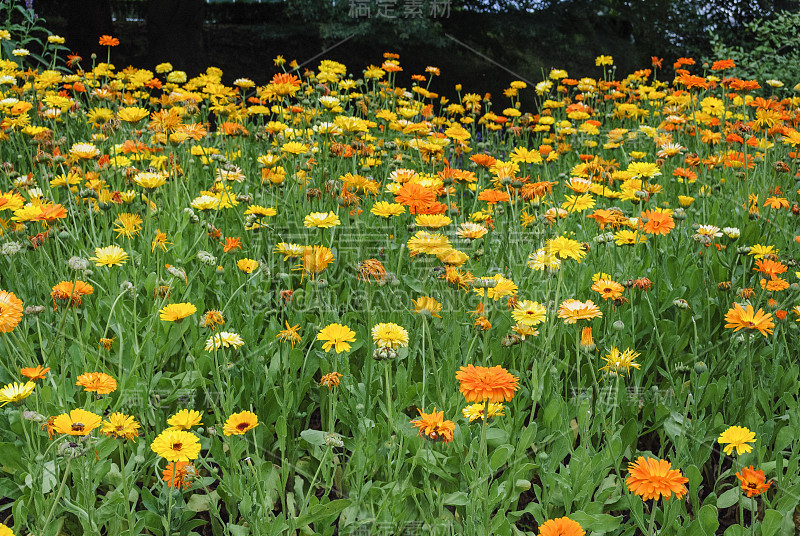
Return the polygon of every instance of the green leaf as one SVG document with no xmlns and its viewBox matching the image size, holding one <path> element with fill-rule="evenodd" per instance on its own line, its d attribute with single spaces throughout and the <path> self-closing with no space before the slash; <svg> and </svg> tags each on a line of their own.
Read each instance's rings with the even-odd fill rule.
<svg viewBox="0 0 800 536">
<path fill-rule="evenodd" d="M 489 464 L 492 471 L 495 471 L 505 464 L 510 458 L 513 455 L 514 449 L 511 445 L 501 445 L 494 451 L 490 459 Z"/>
<path fill-rule="evenodd" d="M 300 433 L 301 438 L 310 444 L 316 446 L 321 446 L 325 445 L 325 434 L 322 430 L 307 429 Z"/>
<path fill-rule="evenodd" d="M 450 493 L 443 497 L 443 502 L 445 505 L 458 506 L 463 506 L 468 504 L 468 497 L 466 493 L 459 491 Z"/>
<path fill-rule="evenodd" d="M 301 528 L 323 519 L 335 516 L 351 504 L 352 501 L 348 499 L 339 499 L 323 504 L 319 504 L 311 507 L 307 513 L 300 516 L 296 519 L 294 524 L 295 528 Z"/>
<path fill-rule="evenodd" d="M 699 518 L 701 528 L 704 534 L 708 536 L 714 536 L 718 527 L 719 527 L 718 512 L 717 508 L 711 505 L 705 505 L 700 509 Z"/>
<path fill-rule="evenodd" d="M 739 496 L 739 489 L 735 487 L 726 491 L 719 496 L 717 500 L 717 508 L 722 509 L 730 507 L 737 503 Z"/>
<path fill-rule="evenodd" d="M 601 534 L 615 530 L 621 524 L 622 518 L 613 516 L 608 514 L 592 514 L 581 511 L 572 513 L 569 517 L 580 524 L 582 528 L 588 532 L 590 531 L 594 534 Z"/>
<path fill-rule="evenodd" d="M 783 518 L 783 517 L 779 511 L 771 509 L 767 509 L 764 514 L 764 517 L 761 523 L 761 536 L 773 536 L 777 534 L 780 528 Z"/>
</svg>

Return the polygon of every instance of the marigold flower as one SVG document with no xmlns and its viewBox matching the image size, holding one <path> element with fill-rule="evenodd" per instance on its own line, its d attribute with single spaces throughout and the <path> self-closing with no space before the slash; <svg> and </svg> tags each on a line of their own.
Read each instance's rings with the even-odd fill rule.
<svg viewBox="0 0 800 536">
<path fill-rule="evenodd" d="M 323 246 L 308 246 L 303 249 L 302 256 L 302 262 L 295 266 L 292 270 L 302 270 L 305 274 L 309 274 L 313 278 L 319 273 L 326 269 L 328 265 L 335 260 L 331 250 Z"/>
<path fill-rule="evenodd" d="M 323 375 L 319 383 L 319 387 L 326 387 L 330 389 L 337 387 L 339 387 L 342 374 L 334 371 L 327 374 Z"/>
<path fill-rule="evenodd" d="M 104 247 L 95 248 L 95 256 L 88 259 L 95 262 L 96 266 L 121 266 L 125 263 L 129 256 L 123 249 L 115 245 Z"/>
<path fill-rule="evenodd" d="M 36 383 L 29 381 L 24 384 L 15 382 L 7 385 L 0 389 L 0 407 L 12 402 L 18 402 L 28 397 L 34 390 Z"/>
<path fill-rule="evenodd" d="M 673 491 L 678 499 L 683 498 L 688 491 L 684 484 L 688 482 L 688 478 L 683 477 L 680 470 L 673 470 L 669 461 L 652 458 L 645 458 L 640 456 L 636 461 L 628 466 L 629 475 L 625 480 L 629 490 L 644 500 L 656 499 L 662 497 L 667 500 L 671 498 Z"/>
<path fill-rule="evenodd" d="M 53 311 L 57 310 L 57 302 L 66 301 L 68 306 L 75 307 L 80 306 L 82 302 L 82 296 L 93 294 L 93 286 L 78 280 L 74 282 L 63 281 L 59 283 L 52 288 L 51 295 L 53 299 Z"/>
<path fill-rule="evenodd" d="M 206 342 L 205 351 L 209 351 L 217 350 L 220 348 L 230 348 L 237 349 L 244 345 L 244 341 L 240 335 L 232 332 L 220 332 L 210 337 Z"/>
<path fill-rule="evenodd" d="M 51 371 L 49 367 L 45 368 L 40 365 L 35 367 L 25 367 L 21 369 L 21 374 L 26 377 L 33 381 L 45 379 L 47 372 Z"/>
<path fill-rule="evenodd" d="M 107 374 L 99 372 L 83 373 L 77 377 L 76 385 L 82 386 L 86 392 L 96 392 L 98 395 L 111 393 L 117 390 L 117 383 L 114 378 Z"/>
<path fill-rule="evenodd" d="M 756 470 L 752 465 L 742 469 L 741 473 L 736 472 L 736 476 L 741 483 L 741 490 L 746 493 L 747 497 L 751 497 L 761 495 L 769 489 L 773 481 L 767 481 L 763 470 L 760 469 Z"/>
<path fill-rule="evenodd" d="M 579 320 L 590 320 L 594 318 L 602 317 L 602 313 L 592 300 L 587 300 L 585 303 L 574 299 L 568 299 L 561 303 L 558 312 L 558 318 L 564 319 L 564 324 L 574 324 Z"/>
<path fill-rule="evenodd" d="M 258 268 L 259 264 L 255 259 L 244 258 L 237 261 L 237 268 L 242 271 L 248 274 L 252 273 L 256 269 Z"/>
<path fill-rule="evenodd" d="M 620 298 L 624 291 L 624 287 L 618 282 L 605 278 L 597 281 L 592 285 L 591 289 L 599 293 L 604 300 Z"/>
<path fill-rule="evenodd" d="M 726 455 L 730 455 L 735 448 L 737 455 L 750 452 L 753 448 L 749 443 L 756 442 L 755 433 L 744 427 L 732 426 L 724 431 L 719 437 L 717 441 L 720 444 L 726 446 L 722 449 Z"/>
<path fill-rule="evenodd" d="M 548 520 L 539 527 L 539 532 L 538 536 L 582 536 L 587 533 L 584 531 L 579 523 L 566 517 Z"/>
<path fill-rule="evenodd" d="M 53 431 L 63 434 L 75 436 L 83 436 L 87 435 L 94 429 L 100 426 L 102 419 L 100 416 L 88 411 L 81 409 L 72 409 L 69 414 L 64 413 L 57 416 L 53 419 Z"/>
<path fill-rule="evenodd" d="M 512 400 L 519 387 L 519 379 L 500 366 L 488 367 L 469 365 L 465 367 L 461 366 L 455 377 L 460 383 L 460 391 L 468 402 L 502 402 Z"/>
<path fill-rule="evenodd" d="M 527 326 L 535 326 L 545 321 L 546 317 L 546 309 L 544 305 L 530 300 L 524 300 L 517 303 L 512 313 L 512 318 L 520 324 Z"/>
<path fill-rule="evenodd" d="M 734 328 L 734 332 L 744 329 L 751 331 L 757 330 L 766 337 L 768 334 L 772 334 L 775 326 L 770 313 L 764 313 L 760 308 L 756 313 L 750 304 L 746 304 L 746 308 L 741 308 L 743 307 L 735 302 L 733 307 L 727 311 L 725 318 L 726 321 L 725 328 Z"/>
<path fill-rule="evenodd" d="M 197 437 L 192 433 L 181 430 L 166 429 L 157 436 L 151 444 L 150 449 L 161 457 L 171 462 L 190 461 L 197 458 L 201 450 L 201 446 Z"/>
<path fill-rule="evenodd" d="M 191 485 L 190 478 L 196 475 L 195 467 L 192 463 L 185 461 L 169 462 L 162 472 L 162 480 L 168 483 L 168 487 L 172 488 L 176 487 L 180 490 L 189 488 Z"/>
<path fill-rule="evenodd" d="M 133 416 L 123 414 L 119 412 L 115 412 L 110 415 L 107 421 L 103 421 L 101 431 L 105 435 L 111 437 L 130 440 L 135 442 L 135 439 L 138 435 L 139 423 L 135 420 Z"/>
<path fill-rule="evenodd" d="M 484 414 L 485 404 L 481 403 L 476 403 L 465 407 L 462 411 L 464 417 L 468 419 L 470 423 L 479 419 L 484 420 Z M 488 418 L 492 418 L 496 416 L 504 416 L 505 406 L 501 403 L 490 403 L 488 407 L 488 412 L 486 416 Z"/>
<path fill-rule="evenodd" d="M 609 353 L 603 357 L 606 365 L 599 370 L 609 373 L 619 374 L 624 373 L 629 376 L 629 369 L 634 368 L 639 369 L 641 365 L 634 360 L 641 355 L 631 349 L 627 349 L 621 353 L 619 349 L 612 346 Z"/>
<path fill-rule="evenodd" d="M 167 429 L 178 430 L 189 430 L 194 426 L 202 425 L 202 414 L 198 411 L 194 410 L 182 409 L 168 419 L 167 422 L 171 427 Z"/>
<path fill-rule="evenodd" d="M 455 425 L 452 421 L 445 421 L 443 418 L 443 411 L 437 412 L 435 407 L 431 414 L 426 414 L 423 410 L 418 408 L 420 414 L 420 418 L 409 422 L 417 428 L 420 435 L 435 441 L 440 441 L 444 443 L 452 442 Z"/>
<path fill-rule="evenodd" d="M 174 304 L 168 304 L 159 311 L 161 320 L 171 322 L 179 322 L 185 318 L 194 314 L 197 310 L 193 304 L 189 303 L 176 303 Z"/>
<path fill-rule="evenodd" d="M 442 318 L 438 313 L 442 310 L 442 305 L 434 298 L 426 296 L 422 296 L 416 300 L 412 299 L 412 302 L 414 306 L 414 312 L 417 314 L 428 314 L 433 317 Z"/>
<path fill-rule="evenodd" d="M 258 418 L 255 413 L 248 411 L 241 411 L 243 412 L 233 414 L 227 419 L 224 425 L 223 432 L 225 436 L 238 435 L 242 435 L 248 431 L 258 426 Z"/>
<path fill-rule="evenodd" d="M 18 299 L 14 293 L 3 290 L 0 290 L 0 333 L 10 333 L 21 321 L 23 314 L 22 301 Z"/>
<path fill-rule="evenodd" d="M 290 327 L 287 320 L 287 322 L 285 322 L 286 328 L 285 330 L 281 330 L 276 337 L 276 339 L 280 339 L 282 341 L 290 341 L 293 349 L 296 342 L 302 342 L 302 338 L 299 333 L 299 324 Z"/>
<path fill-rule="evenodd" d="M 378 347 L 383 348 L 390 348 L 395 349 L 408 346 L 409 338 L 408 331 L 403 327 L 393 323 L 378 323 L 372 329 L 372 334 L 373 340 Z"/>
<path fill-rule="evenodd" d="M 102 46 L 118 46 L 120 42 L 119 43 L 119 39 L 118 39 L 109 35 L 102 35 L 99 39 L 99 44 Z"/>
<path fill-rule="evenodd" d="M 333 347 L 337 354 L 351 349 L 350 342 L 355 342 L 355 333 L 345 325 L 333 323 L 320 330 L 317 339 L 321 341 L 325 341 L 322 348 L 327 352 Z"/>
</svg>

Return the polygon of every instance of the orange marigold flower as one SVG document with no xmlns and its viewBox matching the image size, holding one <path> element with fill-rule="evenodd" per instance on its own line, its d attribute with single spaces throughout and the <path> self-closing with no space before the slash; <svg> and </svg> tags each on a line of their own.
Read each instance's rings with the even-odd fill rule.
<svg viewBox="0 0 800 536">
<path fill-rule="evenodd" d="M 236 249 L 241 249 L 241 238 L 226 237 L 225 240 L 223 250 L 226 254 Z"/>
<path fill-rule="evenodd" d="M 176 462 L 170 462 L 162 472 L 163 475 L 162 480 L 168 483 L 169 488 L 176 487 L 179 489 L 186 489 L 191 486 L 190 478 L 196 474 L 194 466 L 191 462 L 183 461 Z"/>
<path fill-rule="evenodd" d="M 95 392 L 99 394 L 108 394 L 114 392 L 117 388 L 117 383 L 115 379 L 107 374 L 98 372 L 80 374 L 77 378 L 76 385 L 82 386 L 87 392 Z"/>
<path fill-rule="evenodd" d="M 746 308 L 742 308 L 738 303 L 734 303 L 734 305 L 726 314 L 725 318 L 726 322 L 725 328 L 734 328 L 734 332 L 744 329 L 753 330 L 758 330 L 762 335 L 766 336 L 773 333 L 774 323 L 772 320 L 772 315 L 768 313 L 764 313 L 761 308 L 756 313 L 751 305 L 746 304 Z"/>
<path fill-rule="evenodd" d="M 491 205 L 500 202 L 509 202 L 510 198 L 507 192 L 503 192 L 491 189 L 488 189 L 481 191 L 478 197 L 479 200 L 484 201 Z"/>
<path fill-rule="evenodd" d="M 605 300 L 612 299 L 616 299 L 622 295 L 624 288 L 620 283 L 609 279 L 600 279 L 592 285 L 591 289 L 599 293 Z"/>
<path fill-rule="evenodd" d="M 81 305 L 83 295 L 89 295 L 93 293 L 93 286 L 82 281 L 78 280 L 74 282 L 68 281 L 63 281 L 59 283 L 52 288 L 51 295 L 53 302 L 53 311 L 57 310 L 57 302 L 65 301 L 67 306 L 75 307 Z"/>
<path fill-rule="evenodd" d="M 663 212 L 656 210 L 649 210 L 642 212 L 641 217 L 643 219 L 647 219 L 647 222 L 642 225 L 642 228 L 646 233 L 651 234 L 668 235 L 674 228 L 675 224 L 670 212 Z"/>
<path fill-rule="evenodd" d="M 508 401 L 512 400 L 519 387 L 519 379 L 500 366 L 488 367 L 470 365 L 466 367 L 461 366 L 455 377 L 460 383 L 460 391 L 464 396 L 467 402 L 483 402 L 487 400 L 492 403 Z"/>
<path fill-rule="evenodd" d="M 45 378 L 47 373 L 51 369 L 48 367 L 37 366 L 35 367 L 25 367 L 21 369 L 21 374 L 26 377 L 33 381 L 40 380 Z"/>
<path fill-rule="evenodd" d="M 688 478 L 683 477 L 680 470 L 671 469 L 671 463 L 667 461 L 653 458 L 645 458 L 640 456 L 635 463 L 631 463 L 628 468 L 629 474 L 625 481 L 629 490 L 644 500 L 657 499 L 661 497 L 667 500 L 671 498 L 673 491 L 678 499 L 684 498 L 688 490 L 684 484 L 688 482 Z"/>
<path fill-rule="evenodd" d="M 0 290 L 0 333 L 10 333 L 21 321 L 23 314 L 22 301 L 18 299 L 14 293 L 2 290 Z"/>
<path fill-rule="evenodd" d="M 445 421 L 443 418 L 443 411 L 437 412 L 435 407 L 431 414 L 426 414 L 423 410 L 418 408 L 420 415 L 419 419 L 410 421 L 419 431 L 419 435 L 424 436 L 432 440 L 447 443 L 452 442 L 455 425 L 452 421 Z"/>
<path fill-rule="evenodd" d="M 539 527 L 539 531 L 538 536 L 582 536 L 587 533 L 584 531 L 579 523 L 566 517 L 556 519 L 552 519 L 547 521 Z"/>
<path fill-rule="evenodd" d="M 423 208 L 433 203 L 436 199 L 436 194 L 432 191 L 415 183 L 407 183 L 395 193 L 395 202 L 399 203 L 408 207 L 410 214 L 416 214 L 418 209 Z"/>
<path fill-rule="evenodd" d="M 765 492 L 770 488 L 772 481 L 766 481 L 766 479 L 764 471 L 760 469 L 756 470 L 752 465 L 742 469 L 741 473 L 736 472 L 736 476 L 741 483 L 741 488 L 747 495 L 749 497 L 760 495 Z"/>
<path fill-rule="evenodd" d="M 117 46 L 120 44 L 119 39 L 113 37 L 109 35 L 102 35 L 99 39 L 99 44 L 102 46 Z"/>
</svg>

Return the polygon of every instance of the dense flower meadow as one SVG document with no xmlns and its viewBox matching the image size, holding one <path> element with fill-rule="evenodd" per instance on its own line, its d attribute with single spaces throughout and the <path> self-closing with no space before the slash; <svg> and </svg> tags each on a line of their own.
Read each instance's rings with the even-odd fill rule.
<svg viewBox="0 0 800 536">
<path fill-rule="evenodd" d="M 662 73 L 663 58 L 619 80 L 611 56 L 597 57 L 597 79 L 553 69 L 535 86 L 512 80 L 503 95 L 481 95 L 457 87 L 453 100 L 437 95 L 437 66 L 409 76 L 397 54 L 385 53 L 363 71 L 324 59 L 311 71 L 276 57 L 275 74 L 265 86 L 243 77 L 226 86 L 217 67 L 191 79 L 165 62 L 152 70 L 112 65 L 117 38 L 101 36 L 108 55 L 89 62 L 54 45 L 50 69 L 40 68 L 23 48 L 0 61 L 0 535 L 111 534 L 195 535 L 360 534 L 515 535 L 794 534 L 800 517 L 800 381 L 797 359 L 800 342 L 800 206 L 800 85 L 794 80 L 743 80 L 726 77 L 730 59 L 703 66 L 688 57 L 674 61 L 674 78 Z M 521 110 L 520 95 L 535 96 L 536 110 Z"/>
</svg>

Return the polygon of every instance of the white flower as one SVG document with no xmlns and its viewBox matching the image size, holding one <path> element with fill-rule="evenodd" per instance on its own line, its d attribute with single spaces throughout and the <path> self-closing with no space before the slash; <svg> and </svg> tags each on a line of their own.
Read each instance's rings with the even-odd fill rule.
<svg viewBox="0 0 800 536">
<path fill-rule="evenodd" d="M 216 350 L 222 347 L 227 348 L 232 348 L 237 349 L 244 345 L 244 341 L 239 334 L 231 332 L 221 332 L 210 337 L 206 342 L 205 351 L 211 351 Z"/>
</svg>

